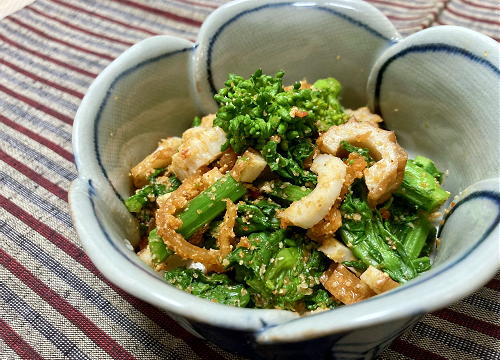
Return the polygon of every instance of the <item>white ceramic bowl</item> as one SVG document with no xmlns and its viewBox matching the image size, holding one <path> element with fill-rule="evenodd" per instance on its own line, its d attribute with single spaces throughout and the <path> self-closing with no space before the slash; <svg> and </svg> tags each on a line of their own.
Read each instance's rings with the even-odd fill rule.
<svg viewBox="0 0 500 360">
<path fill-rule="evenodd" d="M 434 27 L 402 39 L 388 19 L 368 3 L 351 0 L 296 2 L 251 0 L 230 3 L 212 13 L 202 27 L 196 44 L 170 36 L 159 36 L 142 41 L 125 52 L 102 72 L 90 87 L 77 113 L 74 126 L 73 145 L 79 176 L 71 187 L 70 200 L 74 223 L 88 255 L 104 275 L 126 291 L 169 312 L 182 325 L 227 349 L 253 357 L 292 358 L 371 358 L 424 314 L 445 306 L 471 293 L 493 276 L 499 267 L 498 242 L 500 199 L 498 178 L 499 160 L 499 45 L 488 37 L 460 27 Z M 456 204 L 440 231 L 440 245 L 431 270 L 398 289 L 356 304 L 301 318 L 287 311 L 244 309 L 212 303 L 171 287 L 137 258 L 128 243 L 137 242 L 137 232 L 123 204 L 131 189 L 128 176 L 129 169 L 153 149 L 161 137 L 179 134 L 188 127 L 193 117 L 217 109 L 212 97 L 231 71 L 247 76 L 260 67 L 269 74 L 284 69 L 287 81 L 334 76 L 342 82 L 344 103 L 349 107 L 369 105 L 383 116 L 388 127 L 397 131 L 399 142 L 412 154 L 422 154 L 435 160 L 439 167 L 450 171 L 445 184 Z"/>
</svg>

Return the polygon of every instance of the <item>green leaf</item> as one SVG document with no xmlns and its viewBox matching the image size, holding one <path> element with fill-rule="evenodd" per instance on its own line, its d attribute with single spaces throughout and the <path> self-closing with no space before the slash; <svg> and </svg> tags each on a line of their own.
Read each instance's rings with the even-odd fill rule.
<svg viewBox="0 0 500 360">
<path fill-rule="evenodd" d="M 314 186 L 317 182 L 317 176 L 313 173 L 307 170 L 303 169 L 303 166 L 296 162 L 290 154 L 285 157 L 278 152 L 278 143 L 274 141 L 269 141 L 263 148 L 261 152 L 264 158 L 271 169 L 283 178 L 288 180 L 295 185 L 305 185 Z"/>
<path fill-rule="evenodd" d="M 341 141 L 341 145 L 346 151 L 350 153 L 354 152 L 357 153 L 363 157 L 369 166 L 373 164 L 375 162 L 367 148 L 355 147 L 357 146 L 352 145 L 346 141 Z"/>
<path fill-rule="evenodd" d="M 198 116 L 197 116 L 193 119 L 191 127 L 193 127 L 200 126 L 201 124 L 201 118 Z"/>
<path fill-rule="evenodd" d="M 305 297 L 310 295 L 320 288 L 319 278 L 328 265 L 326 257 L 320 252 L 314 249 L 312 244 L 299 235 L 291 233 L 285 236 L 285 230 L 279 230 L 272 233 L 253 233 L 248 236 L 249 248 L 241 247 L 234 250 L 227 258 L 230 267 L 234 267 L 236 274 L 236 279 L 247 284 L 253 301 L 257 307 L 265 308 L 298 309 Z"/>
<path fill-rule="evenodd" d="M 261 201 L 256 203 L 243 203 L 238 205 L 238 216 L 236 220 L 235 228 L 234 230 L 237 236 L 243 236 L 254 232 L 279 230 L 280 226 L 280 221 L 275 216 L 275 210 L 280 207 L 274 203 L 272 207 L 268 201 Z"/>
<path fill-rule="evenodd" d="M 202 271 L 195 269 L 177 268 L 170 271 L 165 272 L 164 278 L 167 282 L 176 287 L 192 294 L 211 301 L 223 304 L 240 307 L 246 307 L 250 300 L 250 295 L 243 285 L 234 283 L 226 274 L 219 274 L 205 275 Z"/>
</svg>

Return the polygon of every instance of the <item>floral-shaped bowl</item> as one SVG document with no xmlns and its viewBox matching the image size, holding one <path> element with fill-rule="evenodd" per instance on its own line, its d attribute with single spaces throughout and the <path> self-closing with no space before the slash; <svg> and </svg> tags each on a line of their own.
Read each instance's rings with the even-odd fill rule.
<svg viewBox="0 0 500 360">
<path fill-rule="evenodd" d="M 254 358 L 312 358 L 358 359 L 373 357 L 424 314 L 445 306 L 469 294 L 490 279 L 499 268 L 498 250 L 500 206 L 499 181 L 499 45 L 490 38 L 464 28 L 447 26 L 431 28 L 402 39 L 388 19 L 371 5 L 355 0 L 319 0 L 304 2 L 245 0 L 230 3 L 213 12 L 202 26 L 196 43 L 168 36 L 153 37 L 135 45 L 110 64 L 91 85 L 76 115 L 73 137 L 74 152 L 79 174 L 71 188 L 70 201 L 75 226 L 88 255 L 104 275 L 126 291 L 165 310 L 185 328 L 229 350 Z M 153 149 L 161 137 L 179 134 L 188 127 L 194 116 L 215 111 L 214 94 L 231 72 L 247 76 L 258 68 L 269 74 L 284 69 L 287 81 L 334 76 L 343 84 L 343 103 L 348 107 L 369 106 L 382 115 L 388 128 L 396 131 L 399 141 L 410 153 L 432 157 L 439 167 L 448 171 L 445 188 L 452 193 L 452 206 L 439 230 L 440 245 L 431 270 L 397 289 L 356 304 L 304 317 L 286 311 L 235 308 L 210 302 L 171 287 L 137 258 L 130 245 L 138 242 L 137 230 L 122 201 L 130 194 L 129 169 Z"/>
</svg>

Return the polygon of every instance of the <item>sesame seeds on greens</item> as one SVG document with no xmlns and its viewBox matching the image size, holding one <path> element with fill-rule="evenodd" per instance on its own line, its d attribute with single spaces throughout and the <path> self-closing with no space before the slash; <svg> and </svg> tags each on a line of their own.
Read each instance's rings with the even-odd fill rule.
<svg viewBox="0 0 500 360">
<path fill-rule="evenodd" d="M 249 149 L 260 154 L 268 166 L 252 184 L 238 181 L 228 169 L 219 169 L 223 174 L 214 184 L 191 199 L 173 215 L 182 224 L 174 230 L 192 245 L 207 251 L 218 251 L 218 239 L 227 199 L 238 205 L 234 228 L 235 240 L 225 247 L 231 249 L 217 260 L 217 273 L 204 264 L 191 262 L 196 268 L 187 267 L 167 268 L 167 259 L 178 255 L 164 244 L 169 241 L 160 237 L 155 227 L 155 214 L 158 198 L 179 187 L 182 183 L 165 168 L 157 169 L 147 178 L 149 183 L 125 201 L 128 210 L 137 217 L 144 240 L 141 246 L 149 252 L 155 269 L 165 270 L 164 277 L 168 283 L 191 294 L 216 302 L 233 306 L 290 310 L 300 312 L 330 309 L 341 305 L 321 282 L 333 263 L 319 250 L 319 244 L 309 238 L 306 230 L 286 223 L 277 215 L 292 203 L 310 195 L 318 182 L 317 175 L 309 170 L 313 160 L 320 152 L 317 138 L 332 126 L 344 124 L 348 119 L 340 102 L 341 85 L 333 78 L 320 79 L 311 85 L 304 81 L 283 88 L 284 72 L 279 72 L 272 76 L 258 70 L 247 79 L 232 73 L 214 98 L 220 106 L 212 124 L 223 129 L 227 140 L 221 150 L 235 157 Z M 450 195 L 441 188 L 442 174 L 430 159 L 418 157 L 407 162 L 402 185 L 388 201 L 371 208 L 367 200 L 367 187 L 362 179 L 355 181 L 338 199 L 342 227 L 328 235 L 338 240 L 353 253 L 355 260 L 337 262 L 362 273 L 371 266 L 384 272 L 397 282 L 404 283 L 430 268 L 430 257 L 435 241 L 435 232 L 429 216 Z M 371 166 L 377 161 L 369 149 L 343 141 L 341 145 L 344 153 L 357 152 Z M 216 161 L 203 167 L 204 171 L 218 166 Z M 192 126 L 202 126 L 202 119 L 195 118 Z"/>
</svg>

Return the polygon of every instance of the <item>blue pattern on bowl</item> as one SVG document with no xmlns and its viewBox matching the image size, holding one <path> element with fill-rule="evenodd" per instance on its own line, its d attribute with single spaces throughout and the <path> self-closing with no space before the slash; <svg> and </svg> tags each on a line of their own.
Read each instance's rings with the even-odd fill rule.
<svg viewBox="0 0 500 360">
<path fill-rule="evenodd" d="M 112 187 L 116 195 L 120 201 L 124 200 L 123 196 L 116 190 L 111 181 L 103 164 L 102 158 L 98 144 L 99 144 L 99 126 L 102 116 L 104 110 L 107 106 L 114 89 L 120 80 L 134 72 L 139 70 L 143 67 L 175 55 L 194 50 L 197 46 L 188 46 L 190 47 L 183 48 L 167 53 L 158 56 L 144 61 L 122 72 L 114 79 L 109 88 L 104 99 L 99 107 L 99 109 L 95 119 L 94 128 L 94 149 L 98 163 L 103 175 Z M 78 169 L 78 160 L 76 160 L 77 167 Z"/>
<path fill-rule="evenodd" d="M 363 22 L 336 10 L 335 8 L 322 6 L 313 3 L 285 2 L 266 4 L 245 10 L 237 14 L 230 18 L 217 29 L 211 37 L 208 49 L 208 54 L 206 58 L 206 64 L 208 76 L 208 80 L 211 92 L 214 96 L 217 91 L 212 75 L 212 60 L 214 44 L 218 40 L 220 35 L 225 29 L 229 25 L 235 22 L 243 16 L 272 8 L 295 7 L 309 7 L 317 11 L 322 11 L 347 21 L 352 24 L 365 30 L 371 34 L 389 43 L 395 42 L 390 38 Z"/>
<path fill-rule="evenodd" d="M 387 59 L 383 64 L 377 74 L 375 89 L 375 105 L 374 109 L 377 113 L 380 112 L 380 108 L 379 104 L 381 87 L 384 74 L 387 68 L 393 62 L 412 53 L 440 52 L 444 52 L 453 55 L 459 55 L 469 59 L 475 63 L 483 65 L 491 70 L 496 76 L 500 76 L 500 69 L 483 57 L 478 56 L 469 51 L 465 50 L 465 49 L 443 43 L 429 43 L 431 44 L 415 45 L 407 48 L 402 51 L 395 54 Z"/>
<path fill-rule="evenodd" d="M 498 133 L 493 132 L 500 110 L 490 94 L 499 88 L 498 45 L 484 36 L 461 28 L 447 27 L 429 29 L 401 40 L 391 23 L 371 5 L 355 0 L 303 2 L 236 1 L 220 8 L 209 17 L 201 29 L 198 44 L 167 36 L 148 39 L 127 50 L 98 77 L 87 93 L 77 114 L 74 129 L 74 152 L 80 176 L 72 185 L 70 199 L 74 222 L 87 253 L 103 274 L 113 282 L 134 295 L 166 310 L 185 328 L 228 349 L 255 358 L 306 358 L 367 359 L 373 357 L 425 313 L 445 306 L 479 287 L 493 275 L 498 267 L 498 225 L 500 214 L 500 196 L 498 190 Z M 402 287 L 357 304 L 300 318 L 286 311 L 231 308 L 194 297 L 170 286 L 137 258 L 124 239 L 134 244 L 138 241 L 137 231 L 121 200 L 130 192 L 127 174 L 132 165 L 149 153 L 161 137 L 180 133 L 189 126 L 192 116 L 214 110 L 213 92 L 231 71 L 248 75 L 261 65 L 267 71 L 278 71 L 277 64 L 283 66 L 292 79 L 307 76 L 310 80 L 327 75 L 340 77 L 345 86 L 345 100 L 350 106 L 370 105 L 380 110 L 390 128 L 398 131 L 400 142 L 412 152 L 417 151 L 436 159 L 440 166 L 454 170 L 445 185 L 458 198 L 439 231 L 443 242 L 433 269 Z M 463 91 L 463 84 L 454 85 L 458 78 L 474 88 L 483 85 L 490 90 L 483 96 L 471 96 Z M 438 150 L 443 147 L 443 139 L 451 139 L 468 150 L 449 154 Z M 411 85 L 422 79 L 430 79 L 423 96 L 411 96 L 415 90 Z M 250 31 L 264 20 L 272 19 L 279 13 L 284 17 L 278 22 L 258 26 L 259 33 Z M 306 56 L 296 53 L 296 49 L 311 43 Z M 483 145 L 479 149 L 466 147 L 470 141 Z M 297 25 L 303 32 L 299 34 L 289 31 Z M 434 56 L 439 53 L 447 57 L 438 62 Z M 453 105 L 453 117 L 444 110 Z M 473 114 L 476 122 L 471 125 L 469 119 Z M 317 25 L 309 19 L 319 19 Z"/>
</svg>

